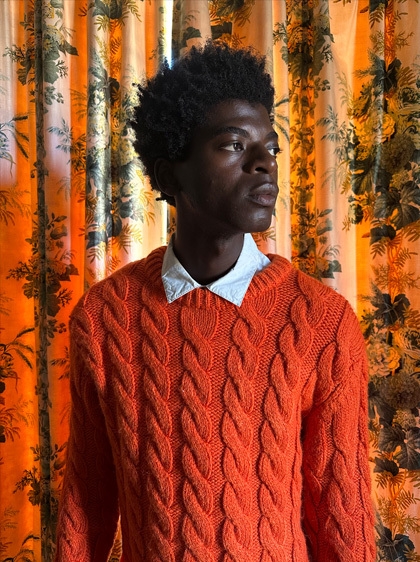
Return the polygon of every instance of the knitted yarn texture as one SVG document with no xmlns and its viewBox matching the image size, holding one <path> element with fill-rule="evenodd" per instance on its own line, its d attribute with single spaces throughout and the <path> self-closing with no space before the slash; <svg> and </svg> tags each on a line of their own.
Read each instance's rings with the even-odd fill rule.
<svg viewBox="0 0 420 562">
<path fill-rule="evenodd" d="M 373 562 L 375 556 L 367 447 L 367 372 L 363 338 L 356 318 L 347 301 L 337 293 L 291 267 L 290 263 L 278 256 L 269 256 L 272 264 L 254 276 L 240 308 L 204 289 L 196 289 L 168 305 L 161 280 L 162 257 L 166 248 L 159 248 L 142 260 L 126 266 L 88 291 L 77 305 L 71 317 L 71 377 L 72 413 L 66 472 L 62 492 L 57 538 L 57 562 L 107 562 L 120 516 L 124 562 Z"/>
</svg>

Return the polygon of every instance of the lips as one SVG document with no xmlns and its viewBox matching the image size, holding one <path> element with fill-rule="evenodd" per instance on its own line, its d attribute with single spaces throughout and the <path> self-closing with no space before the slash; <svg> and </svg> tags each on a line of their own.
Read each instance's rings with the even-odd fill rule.
<svg viewBox="0 0 420 562">
<path fill-rule="evenodd" d="M 265 183 L 253 188 L 252 188 L 247 197 L 252 201 L 260 205 L 269 207 L 274 205 L 278 194 L 278 188 L 276 184 L 272 183 Z"/>
</svg>

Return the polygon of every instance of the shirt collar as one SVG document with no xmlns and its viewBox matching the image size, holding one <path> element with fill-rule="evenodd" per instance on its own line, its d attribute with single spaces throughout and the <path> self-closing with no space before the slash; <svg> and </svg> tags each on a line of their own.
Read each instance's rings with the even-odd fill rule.
<svg viewBox="0 0 420 562">
<path fill-rule="evenodd" d="M 240 255 L 235 265 L 227 274 L 215 281 L 207 285 L 201 285 L 194 280 L 185 269 L 176 257 L 173 250 L 173 242 L 171 238 L 163 259 L 162 270 L 162 280 L 168 302 L 170 303 L 183 296 L 194 289 L 204 287 L 215 294 L 236 305 L 240 306 L 251 281 L 254 275 L 266 267 L 271 262 L 263 253 L 259 251 L 251 234 L 246 233 L 244 237 L 244 244 Z"/>
</svg>

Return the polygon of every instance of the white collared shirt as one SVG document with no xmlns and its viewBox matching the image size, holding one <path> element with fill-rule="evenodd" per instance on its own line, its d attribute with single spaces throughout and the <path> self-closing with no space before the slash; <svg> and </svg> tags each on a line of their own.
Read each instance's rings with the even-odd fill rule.
<svg viewBox="0 0 420 562">
<path fill-rule="evenodd" d="M 183 296 L 189 292 L 197 288 L 205 288 L 234 304 L 240 306 L 251 281 L 254 275 L 265 268 L 271 262 L 263 253 L 259 251 L 251 234 L 247 233 L 244 237 L 244 244 L 240 255 L 235 265 L 226 275 L 207 285 L 201 285 L 194 280 L 185 269 L 176 257 L 173 250 L 172 237 L 165 253 L 162 266 L 162 279 L 167 299 L 170 303 Z"/>
</svg>

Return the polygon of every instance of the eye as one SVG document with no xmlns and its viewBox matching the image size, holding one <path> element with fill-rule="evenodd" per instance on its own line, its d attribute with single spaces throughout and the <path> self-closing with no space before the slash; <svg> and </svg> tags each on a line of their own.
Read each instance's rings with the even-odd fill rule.
<svg viewBox="0 0 420 562">
<path fill-rule="evenodd" d="M 244 148 L 241 142 L 237 141 L 231 141 L 231 142 L 224 144 L 221 148 L 224 150 L 226 150 L 234 152 L 238 152 L 243 150 Z"/>
<path fill-rule="evenodd" d="M 278 146 L 274 146 L 272 147 L 268 147 L 267 149 L 271 155 L 275 157 L 280 153 L 283 151 Z"/>
</svg>

